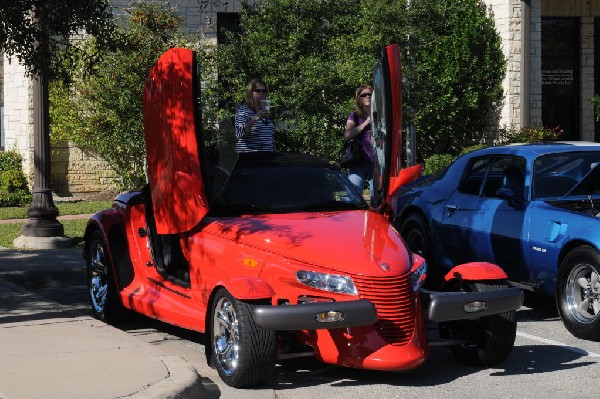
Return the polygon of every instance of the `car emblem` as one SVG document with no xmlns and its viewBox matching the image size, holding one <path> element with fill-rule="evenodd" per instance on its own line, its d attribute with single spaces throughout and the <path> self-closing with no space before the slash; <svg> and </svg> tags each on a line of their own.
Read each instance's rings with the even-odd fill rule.
<svg viewBox="0 0 600 399">
<path fill-rule="evenodd" d="M 379 263 L 379 267 L 380 267 L 382 271 L 386 271 L 386 272 L 390 270 L 390 268 L 388 264 L 383 262 L 381 263 Z"/>
</svg>

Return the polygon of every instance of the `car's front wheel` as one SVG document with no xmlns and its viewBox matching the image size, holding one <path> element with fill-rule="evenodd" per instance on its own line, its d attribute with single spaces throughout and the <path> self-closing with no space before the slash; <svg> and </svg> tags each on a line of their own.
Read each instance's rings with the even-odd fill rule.
<svg viewBox="0 0 600 399">
<path fill-rule="evenodd" d="M 452 352 L 458 360 L 466 364 L 481 366 L 497 364 L 503 361 L 509 356 L 513 349 L 516 336 L 516 310 L 484 317 L 474 320 L 461 320 L 444 323 L 440 326 L 443 335 L 461 341 L 461 343 L 451 347 Z M 492 291 L 508 287 L 505 282 L 472 282 L 467 285 L 467 290 L 474 292 L 483 292 Z"/>
<path fill-rule="evenodd" d="M 110 323 L 117 322 L 122 314 L 123 308 L 119 300 L 116 286 L 112 272 L 112 268 L 102 235 L 99 231 L 94 231 L 91 235 L 86 247 L 87 253 L 87 274 L 88 292 L 93 316 L 98 319 Z"/>
<path fill-rule="evenodd" d="M 427 260 L 428 266 L 427 278 L 425 283 L 425 287 L 431 289 L 435 289 L 439 288 L 442 282 L 445 272 L 433 262 L 433 252 L 431 244 L 430 229 L 424 217 L 417 213 L 413 213 L 404 220 L 401 225 L 399 231 L 401 235 L 404 239 L 409 250 L 420 255 Z"/>
<path fill-rule="evenodd" d="M 596 341 L 600 341 L 600 253 L 592 247 L 582 246 L 571 251 L 561 263 L 557 279 L 557 306 L 562 320 L 568 331 L 578 338 Z"/>
<path fill-rule="evenodd" d="M 276 356 L 276 336 L 275 331 L 263 329 L 256 325 L 253 318 L 253 309 L 260 304 L 255 304 L 235 299 L 225 288 L 220 288 L 216 294 L 212 303 L 210 341 L 212 352 L 212 364 L 216 367 L 221 379 L 230 386 L 237 388 L 248 387 L 258 385 L 267 382 L 274 371 Z"/>
</svg>

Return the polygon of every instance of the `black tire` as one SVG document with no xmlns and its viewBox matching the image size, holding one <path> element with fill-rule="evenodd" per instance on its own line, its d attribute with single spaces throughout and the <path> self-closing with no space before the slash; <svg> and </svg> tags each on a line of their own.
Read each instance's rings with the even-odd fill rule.
<svg viewBox="0 0 600 399">
<path fill-rule="evenodd" d="M 581 246 L 571 251 L 561 263 L 557 278 L 557 292 L 556 301 L 560 316 L 567 330 L 577 338 L 595 341 L 600 341 L 600 252 L 589 246 Z"/>
<path fill-rule="evenodd" d="M 113 274 L 113 267 L 110 261 L 108 252 L 106 250 L 102 234 L 98 231 L 94 231 L 90 235 L 86 244 L 87 258 L 87 277 L 88 293 L 93 316 L 97 319 L 112 324 L 118 322 L 122 317 L 124 310 L 119 298 L 118 293 Z"/>
<path fill-rule="evenodd" d="M 237 300 L 225 288 L 220 288 L 216 293 L 212 302 L 210 321 L 210 336 L 209 341 L 212 351 L 211 363 L 217 370 L 221 378 L 226 384 L 235 388 L 241 388 L 259 385 L 268 381 L 273 374 L 275 368 L 276 354 L 276 332 L 272 330 L 265 330 L 256 325 L 252 316 L 254 308 L 261 305 Z"/>
<path fill-rule="evenodd" d="M 451 347 L 451 351 L 458 360 L 468 365 L 481 366 L 493 365 L 502 362 L 509 356 L 513 349 L 516 336 L 516 311 L 511 311 L 474 320 L 455 321 L 444 324 L 445 333 L 451 337 L 463 341 L 463 343 Z M 507 283 L 493 282 L 472 282 L 467 287 L 473 292 L 480 292 L 491 291 L 508 287 Z"/>
<path fill-rule="evenodd" d="M 404 239 L 407 245 L 412 252 L 417 253 L 429 261 L 431 257 L 431 249 L 429 228 L 423 217 L 418 214 L 412 214 L 405 219 L 400 228 L 400 233 Z"/>
<path fill-rule="evenodd" d="M 413 213 L 405 219 L 400 228 L 400 233 L 407 245 L 409 250 L 422 256 L 427 261 L 428 267 L 427 278 L 425 283 L 425 287 L 431 289 L 435 289 L 440 287 L 445 271 L 440 269 L 434 262 L 429 226 L 423 217 L 419 214 Z"/>
</svg>

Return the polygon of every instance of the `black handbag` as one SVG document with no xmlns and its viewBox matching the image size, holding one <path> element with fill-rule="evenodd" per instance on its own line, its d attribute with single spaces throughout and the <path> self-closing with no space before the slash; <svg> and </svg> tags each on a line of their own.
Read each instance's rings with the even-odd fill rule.
<svg viewBox="0 0 600 399">
<path fill-rule="evenodd" d="M 343 147 L 339 154 L 340 167 L 346 168 L 354 166 L 363 162 L 366 156 L 361 143 L 356 140 L 350 140 L 345 142 Z M 362 135 L 358 136 L 362 138 Z"/>
</svg>

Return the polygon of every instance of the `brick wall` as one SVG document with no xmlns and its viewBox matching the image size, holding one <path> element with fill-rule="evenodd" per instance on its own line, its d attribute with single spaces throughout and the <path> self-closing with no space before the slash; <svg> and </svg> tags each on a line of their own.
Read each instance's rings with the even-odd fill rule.
<svg viewBox="0 0 600 399">
<path fill-rule="evenodd" d="M 33 172 L 32 164 L 33 160 L 33 118 L 32 81 L 24 76 L 25 68 L 14 58 L 11 59 L 3 55 L 4 75 L 4 91 L 5 95 L 4 114 L 5 144 L 5 150 L 17 150 L 23 157 L 23 166 L 25 174 L 30 177 L 32 182 Z"/>
</svg>

